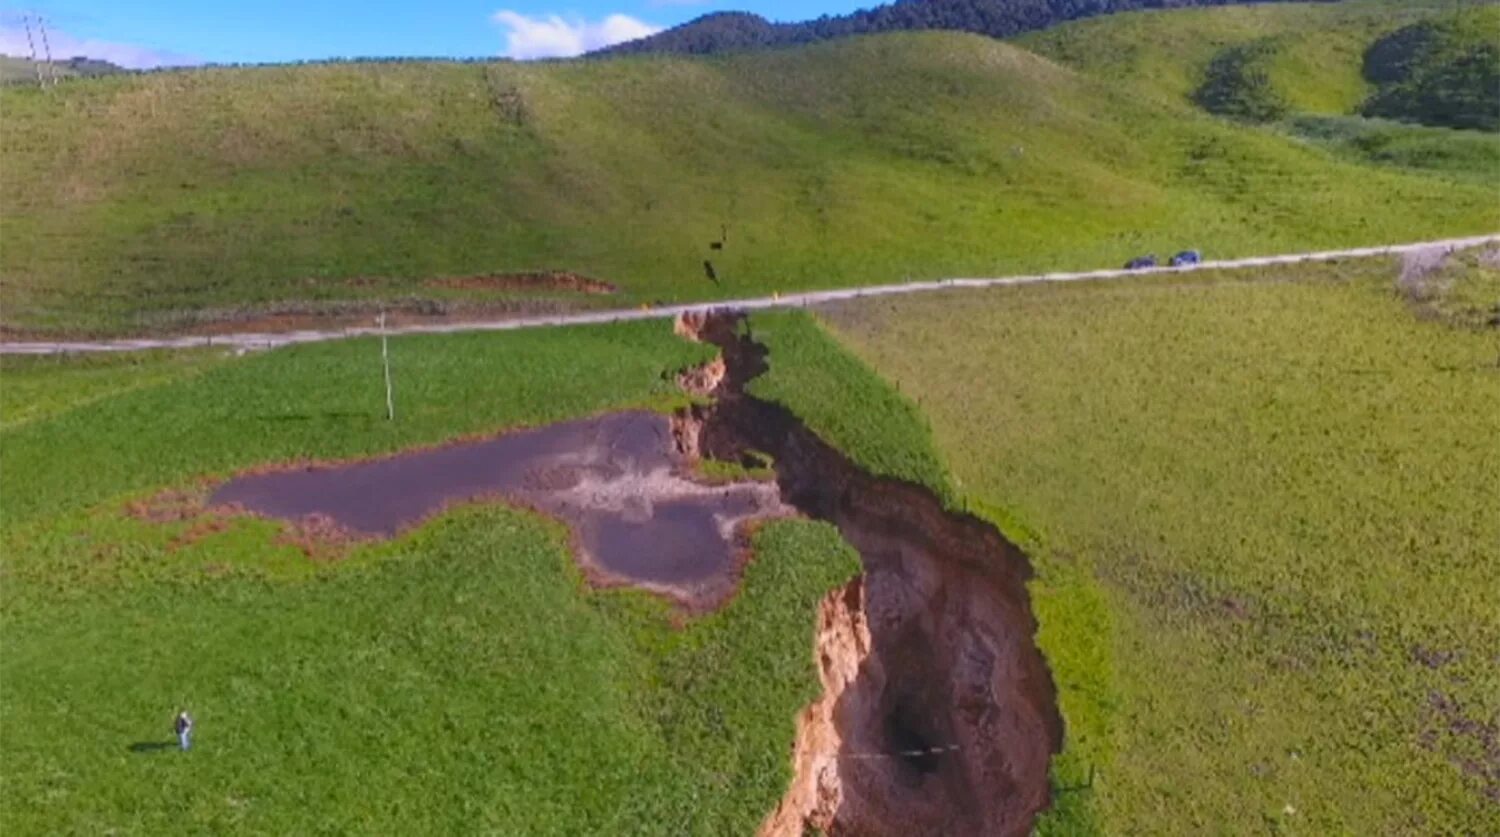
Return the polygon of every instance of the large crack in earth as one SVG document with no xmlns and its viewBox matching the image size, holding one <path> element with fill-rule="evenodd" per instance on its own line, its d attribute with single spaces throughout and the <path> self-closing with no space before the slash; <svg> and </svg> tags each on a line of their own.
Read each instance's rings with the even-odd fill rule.
<svg viewBox="0 0 1500 837">
<path fill-rule="evenodd" d="M 725 314 L 680 321 L 678 331 L 720 347 L 724 363 L 710 405 L 696 407 L 678 423 L 677 437 L 685 450 L 732 462 L 758 450 L 772 456 L 783 500 L 810 517 L 833 523 L 862 557 L 864 576 L 827 596 L 820 609 L 816 651 L 825 694 L 799 717 L 792 786 L 760 829 L 766 835 L 801 835 L 809 825 L 832 835 L 1026 834 L 1049 801 L 1048 764 L 1061 745 L 1063 730 L 1051 675 L 1034 641 L 1036 629 L 1025 584 L 1031 570 L 1026 556 L 984 520 L 950 511 L 927 488 L 867 473 L 803 425 L 789 410 L 746 393 L 745 384 L 767 369 L 765 349 L 744 332 L 742 318 Z"/>
<path fill-rule="evenodd" d="M 762 825 L 762 834 L 801 836 L 810 826 L 832 835 L 1025 835 L 1049 800 L 1048 765 L 1063 735 L 1051 675 L 1034 641 L 1036 629 L 1025 584 L 1031 572 L 1027 557 L 986 521 L 951 511 L 926 487 L 871 475 L 817 436 L 786 408 L 747 394 L 746 383 L 767 369 L 766 350 L 745 333 L 742 316 L 721 314 L 678 321 L 679 334 L 718 346 L 721 357 L 678 378 L 683 389 L 704 400 L 672 417 L 636 412 L 617 413 L 360 461 L 274 468 L 241 475 L 216 488 L 210 502 L 289 521 L 313 521 L 361 537 L 389 537 L 455 504 L 497 498 L 532 506 L 568 523 L 578 561 L 596 582 L 646 587 L 697 611 L 715 608 L 733 595 L 747 544 L 745 526 L 794 510 L 834 525 L 862 558 L 863 575 L 825 597 L 820 608 L 815 650 L 824 693 L 800 714 L 793 752 L 795 780 Z M 775 485 L 745 481 L 709 486 L 694 475 L 701 457 L 761 467 L 767 454 L 774 462 Z"/>
</svg>

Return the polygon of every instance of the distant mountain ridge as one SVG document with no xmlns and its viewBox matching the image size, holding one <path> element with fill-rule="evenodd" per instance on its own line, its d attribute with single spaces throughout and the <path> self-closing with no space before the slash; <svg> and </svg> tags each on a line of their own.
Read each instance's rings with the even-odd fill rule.
<svg viewBox="0 0 1500 837">
<path fill-rule="evenodd" d="M 1136 10 L 1231 5 L 1268 0 L 898 0 L 892 3 L 837 16 L 826 16 L 798 23 L 774 23 L 754 14 L 743 12 L 714 12 L 654 35 L 599 50 L 594 55 L 647 53 L 708 54 L 809 43 L 847 36 L 880 32 L 936 29 L 962 31 L 1003 38 L 1076 19 Z"/>
</svg>

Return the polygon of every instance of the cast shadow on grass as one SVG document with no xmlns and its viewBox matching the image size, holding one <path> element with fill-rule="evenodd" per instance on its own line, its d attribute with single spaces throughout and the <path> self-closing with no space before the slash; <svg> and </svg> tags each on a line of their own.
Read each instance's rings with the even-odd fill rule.
<svg viewBox="0 0 1500 837">
<path fill-rule="evenodd" d="M 263 414 L 254 416 L 255 420 L 262 422 L 286 423 L 336 420 L 337 421 L 361 419 L 367 421 L 373 421 L 380 417 L 373 413 L 349 411 L 325 411 L 327 412 L 309 413 Z"/>
<path fill-rule="evenodd" d="M 128 748 L 131 752 L 140 754 L 147 753 L 154 753 L 179 747 L 178 741 L 173 740 L 168 741 L 144 741 L 132 743 Z"/>
</svg>

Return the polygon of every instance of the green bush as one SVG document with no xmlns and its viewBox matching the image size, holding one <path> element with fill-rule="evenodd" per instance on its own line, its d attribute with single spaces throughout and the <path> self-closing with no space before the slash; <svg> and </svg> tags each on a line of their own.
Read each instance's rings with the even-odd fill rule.
<svg viewBox="0 0 1500 837">
<path fill-rule="evenodd" d="M 1283 118 L 1289 110 L 1286 100 L 1274 87 L 1269 65 L 1279 49 L 1275 41 L 1261 40 L 1223 50 L 1209 63 L 1203 83 L 1194 94 L 1194 101 L 1209 112 L 1235 119 L 1253 122 L 1271 122 Z"/>
<path fill-rule="evenodd" d="M 1432 125 L 1492 131 L 1500 129 L 1500 7 L 1489 6 L 1407 26 L 1375 42 L 1365 54 L 1365 78 L 1380 86 L 1361 108 L 1364 114 Z"/>
</svg>

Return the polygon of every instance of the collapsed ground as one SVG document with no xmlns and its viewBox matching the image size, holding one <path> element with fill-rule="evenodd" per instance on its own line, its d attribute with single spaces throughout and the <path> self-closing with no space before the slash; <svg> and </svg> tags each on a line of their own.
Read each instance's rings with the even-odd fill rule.
<svg viewBox="0 0 1500 837">
<path fill-rule="evenodd" d="M 828 737 L 793 740 L 795 717 L 817 720 L 821 685 L 849 685 L 851 672 L 810 658 L 810 627 L 829 648 L 864 649 L 855 558 L 832 527 L 788 520 L 761 528 L 739 597 L 679 630 L 659 601 L 627 592 L 582 593 L 561 530 L 496 508 L 457 512 L 395 540 L 318 564 L 270 524 L 245 519 L 217 532 L 135 519 L 127 501 L 270 461 L 349 459 L 626 408 L 685 409 L 673 373 L 708 361 L 711 353 L 648 324 L 547 333 L 402 338 L 394 344 L 402 421 L 387 425 L 370 341 L 290 349 L 252 358 L 8 360 L 4 369 L 3 618 L 8 831 L 155 830 L 183 820 L 221 829 L 304 829 L 308 799 L 328 822 L 485 823 L 499 830 L 596 829 L 600 823 L 670 822 L 682 833 L 748 833 L 779 805 L 818 811 L 819 783 L 787 796 L 793 766 L 815 765 Z M 1192 832 L 1251 821 L 1303 831 L 1494 831 L 1497 622 L 1486 592 L 1497 586 L 1492 474 L 1500 467 L 1494 269 L 1487 256 L 1468 254 L 1409 275 L 1387 260 L 1053 288 L 1027 288 L 842 305 L 819 315 L 892 383 L 875 378 L 803 316 L 755 317 L 751 334 L 770 348 L 771 371 L 749 383 L 751 395 L 783 404 L 861 468 L 926 487 L 949 508 L 969 508 L 1027 547 L 1039 573 L 1029 588 L 1068 737 L 1052 768 L 1053 808 L 1038 824 L 1045 833 Z M 162 737 L 176 702 L 198 706 L 205 759 L 189 762 L 131 750 Z M 899 722 L 874 736 L 944 741 Z M 16 415 L 16 392 L 37 408 Z M 414 784 L 408 764 L 430 767 Z"/>
<path fill-rule="evenodd" d="M 282 694 L 304 707 L 285 718 L 307 734 L 324 770 L 372 746 L 375 728 L 397 743 L 430 728 L 422 718 L 370 716 L 427 702 L 454 726 L 438 763 L 472 752 L 487 768 L 457 781 L 478 803 L 469 813 L 498 827 L 594 827 L 603 821 L 678 822 L 689 832 L 801 833 L 805 822 L 848 834 L 953 828 L 1019 835 L 1049 799 L 1047 764 L 1063 734 L 1025 598 L 1026 559 L 983 522 L 950 514 L 926 488 L 870 478 L 776 407 L 743 394 L 760 358 L 743 355 L 705 380 L 720 407 L 686 406 L 675 438 L 652 413 L 628 412 L 354 465 L 253 472 L 216 488 L 195 478 L 216 455 L 245 463 L 247 438 L 300 451 L 293 459 L 327 459 L 328 445 L 401 444 L 380 431 L 424 433 L 425 404 L 452 412 L 452 395 L 407 394 L 416 429 L 369 423 L 369 414 L 313 406 L 351 347 L 322 347 L 200 368 L 187 363 L 157 386 L 103 393 L 87 386 L 72 404 L 19 422 L 7 434 L 8 465 L 26 476 L 8 480 L 5 635 L 24 638 L 7 657 L 7 716 L 44 729 L 57 711 L 94 725 L 96 734 L 69 744 L 91 767 L 15 806 L 17 831 L 83 827 L 150 829 L 160 816 L 186 816 L 213 827 L 301 822 L 281 797 L 285 786 L 327 794 L 356 777 L 336 768 L 307 785 L 270 732 Z M 417 525 L 445 504 L 515 487 L 516 497 L 567 519 L 586 555 L 592 518 L 572 516 L 555 501 L 602 475 L 601 488 L 656 480 L 651 451 L 664 446 L 750 462 L 784 460 L 782 490 L 814 515 L 831 519 L 868 557 L 859 581 L 831 529 L 797 521 L 763 522 L 744 542 L 757 556 L 743 571 L 743 590 L 718 612 L 686 622 L 654 601 L 616 592 L 566 601 L 579 584 L 553 533 L 520 515 L 486 509 L 450 512 L 390 544 L 359 542 Z M 523 783 L 478 795 L 472 783 L 500 770 L 534 771 L 522 752 L 479 730 L 489 712 L 457 709 L 469 692 L 552 751 L 579 698 L 602 704 L 580 714 L 612 728 L 596 746 L 579 739 Z M 193 704 L 201 723 L 199 750 L 226 760 L 192 781 L 154 742 L 153 702 Z M 651 381 L 640 363 L 667 346 L 644 328 L 593 331 L 624 380 Z M 557 337 L 503 342 L 544 366 L 599 363 L 583 331 Z M 52 775 L 68 758 L 46 738 L 6 740 L 22 788 Z M 445 793 L 407 789 L 380 811 L 381 823 L 434 822 Z M 638 758 L 683 762 L 684 768 L 636 775 L 646 802 L 622 807 L 624 768 Z M 722 584 L 700 600 L 699 580 L 648 579 L 645 585 L 698 607 L 724 603 Z M 305 412 L 279 413 L 259 391 L 266 379 L 246 367 L 271 366 Z M 318 649 L 286 693 L 276 672 L 309 629 Z M 861 638 L 858 648 L 812 647 L 820 598 L 822 618 Z M 189 464 L 149 447 L 177 419 L 187 427 Z M 425 386 L 468 388 L 475 370 L 443 348 L 460 369 L 429 368 Z M 141 421 L 136 446 L 103 445 L 91 427 Z M 433 485 L 434 456 L 473 494 L 400 490 Z M 535 797 L 539 781 L 578 795 L 566 818 Z M 496 406 L 491 388 L 531 384 L 535 371 L 489 378 L 475 417 Z M 571 681 L 568 701 L 515 691 L 538 678 Z M 780 418 L 735 442 L 747 411 L 772 410 Z M 362 799 L 384 774 L 371 756 L 357 760 Z M 122 799 L 168 794 L 156 803 L 115 810 L 105 789 L 118 782 Z M 416 606 L 468 614 L 458 621 L 405 620 Z M 126 486 L 156 485 L 173 472 L 183 490 L 137 492 L 113 501 Z M 397 485 L 397 495 L 340 501 L 340 482 L 368 494 Z M 849 670 L 835 692 L 816 693 L 821 680 L 837 666 Z M 74 449 L 75 467 L 49 468 L 49 450 Z M 733 321 L 710 328 L 722 348 L 735 347 Z M 290 530 L 242 512 L 282 514 L 303 525 Z M 518 442 L 535 467 L 506 470 L 519 453 L 498 445 Z M 129 777 L 130 765 L 151 757 L 149 785 Z M 224 415 L 219 404 L 269 407 L 269 413 Z M 248 438 L 241 430 L 269 423 L 289 430 Z M 733 484 L 693 489 L 708 498 L 742 490 Z M 546 390 L 548 410 L 568 402 L 567 393 Z M 579 396 L 618 398 L 593 382 Z M 419 595 L 397 606 L 393 591 L 419 588 Z M 576 761 L 581 787 L 558 774 Z M 500 600 L 475 611 L 472 593 Z M 440 649 L 432 659 L 407 657 L 418 648 Z M 409 341 L 406 358 L 422 357 L 421 341 Z M 344 668 L 357 658 L 379 675 Z M 726 774 L 720 751 L 743 766 Z M 21 365 L 44 374 L 51 359 Z M 597 765 L 598 746 L 618 750 Z M 263 779 L 245 783 L 246 763 Z"/>
</svg>

